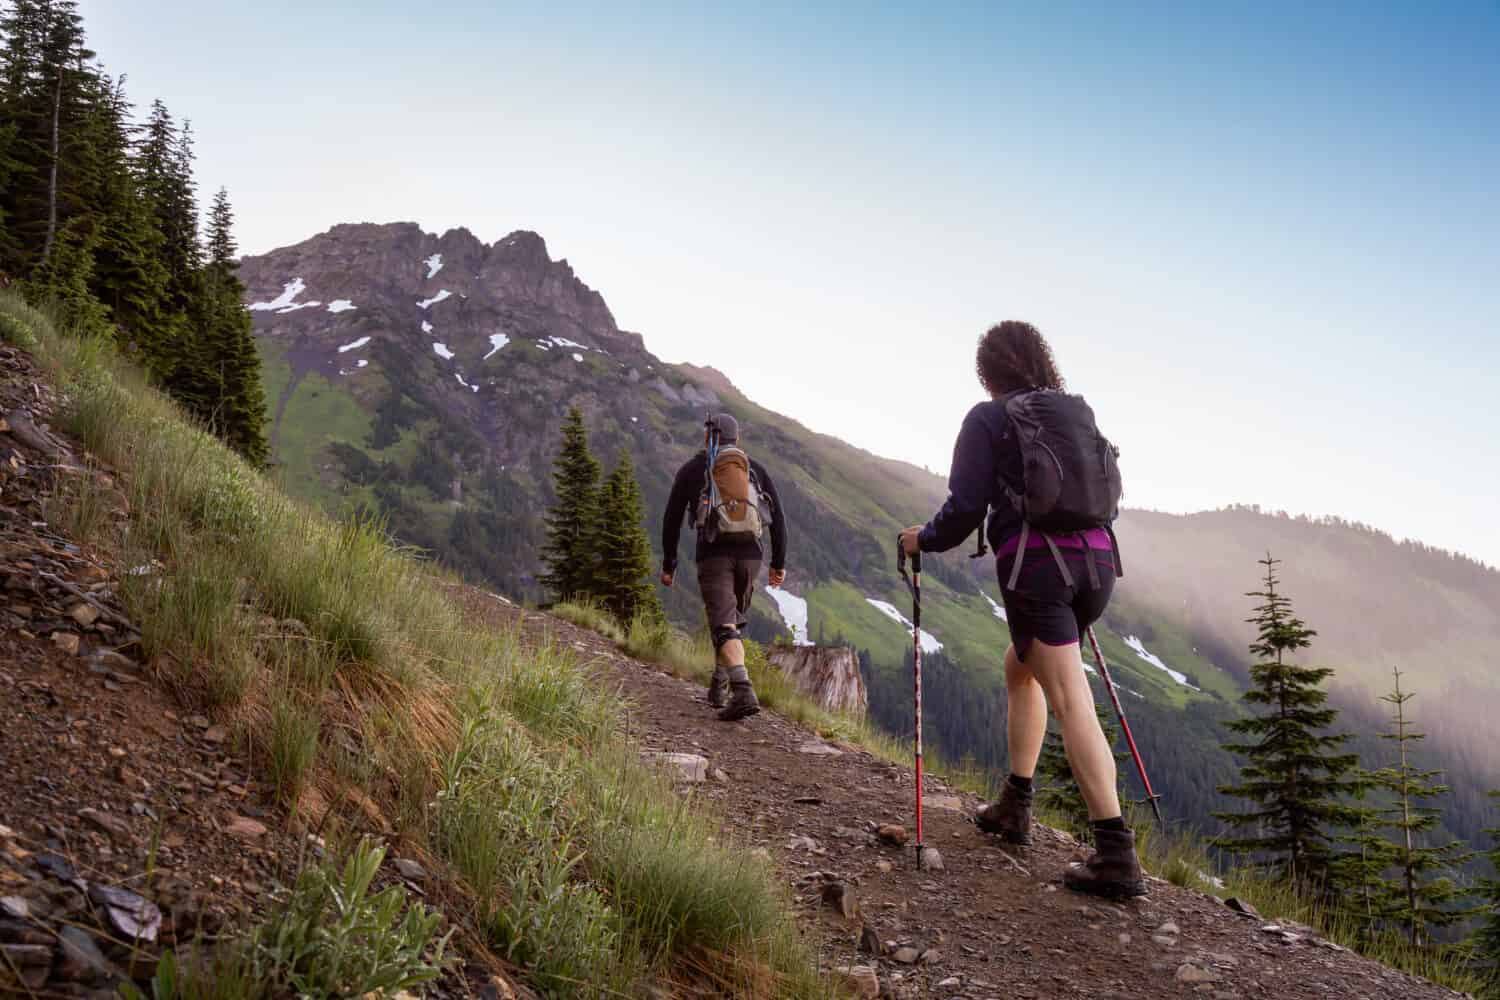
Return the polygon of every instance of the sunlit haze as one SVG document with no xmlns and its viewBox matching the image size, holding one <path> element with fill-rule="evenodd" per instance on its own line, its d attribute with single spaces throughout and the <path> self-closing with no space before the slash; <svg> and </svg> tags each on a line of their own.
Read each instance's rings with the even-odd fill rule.
<svg viewBox="0 0 1500 1000">
<path fill-rule="evenodd" d="M 199 0 L 84 0 L 89 41 L 142 109 L 158 96 L 195 127 L 201 189 L 229 188 L 245 253 L 296 243 L 339 222 L 415 220 L 433 232 L 464 225 L 486 242 L 532 228 L 663 358 L 717 366 L 757 402 L 865 448 L 944 472 L 961 416 L 981 395 L 972 371 L 973 341 L 994 320 L 1026 318 L 1050 336 L 1070 386 L 1086 394 L 1120 447 L 1129 504 L 1183 512 L 1234 503 L 1345 517 L 1500 564 L 1500 450 L 1494 446 L 1500 343 L 1500 6 L 1258 5 L 1232 13 L 913 6 L 870 11 L 755 4 L 719 10 L 389 3 L 203 3 Z"/>
</svg>

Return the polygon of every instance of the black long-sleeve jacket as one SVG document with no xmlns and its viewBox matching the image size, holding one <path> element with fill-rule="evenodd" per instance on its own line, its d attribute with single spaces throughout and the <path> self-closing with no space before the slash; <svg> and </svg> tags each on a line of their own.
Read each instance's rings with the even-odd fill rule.
<svg viewBox="0 0 1500 1000">
<path fill-rule="evenodd" d="M 680 468 L 675 478 L 665 511 L 662 534 L 663 572 L 675 572 L 679 537 L 684 514 L 700 495 L 706 482 L 707 452 L 700 451 Z M 751 458 L 750 465 L 758 487 L 771 501 L 772 522 L 769 530 L 772 550 L 770 568 L 776 570 L 785 569 L 787 538 L 786 517 L 773 481 L 763 465 Z M 710 543 L 698 542 L 695 558 L 699 560 L 717 555 L 732 555 L 744 558 L 761 558 L 763 551 L 758 539 L 720 539 Z"/>
<path fill-rule="evenodd" d="M 954 447 L 947 500 L 919 534 L 919 546 L 924 551 L 940 552 L 959 546 L 989 515 L 986 533 L 990 546 L 998 552 L 1005 540 L 1020 531 L 1021 519 L 1008 500 L 1001 484 L 1002 480 L 1019 484 L 1022 480 L 1020 452 L 1002 401 L 995 399 L 975 405 L 965 417 Z"/>
</svg>

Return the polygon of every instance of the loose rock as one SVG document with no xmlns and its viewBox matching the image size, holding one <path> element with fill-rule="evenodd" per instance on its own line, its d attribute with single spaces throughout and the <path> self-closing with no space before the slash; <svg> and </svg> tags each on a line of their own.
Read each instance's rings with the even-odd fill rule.
<svg viewBox="0 0 1500 1000">
<path fill-rule="evenodd" d="M 908 835 L 906 829 L 898 824 L 882 824 L 876 829 L 877 836 L 882 842 L 894 846 L 902 846 L 908 841 Z"/>
</svg>

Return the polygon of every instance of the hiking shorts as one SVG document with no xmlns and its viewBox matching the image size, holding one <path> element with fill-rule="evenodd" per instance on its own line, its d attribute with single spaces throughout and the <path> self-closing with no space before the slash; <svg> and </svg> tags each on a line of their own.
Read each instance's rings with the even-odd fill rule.
<svg viewBox="0 0 1500 1000">
<path fill-rule="evenodd" d="M 1015 590 L 1006 589 L 1013 566 L 1014 553 L 997 559 L 1002 596 L 1016 654 L 1023 662 L 1033 640 L 1039 640 L 1050 646 L 1062 646 L 1079 642 L 1084 631 L 1102 616 L 1113 590 L 1115 576 L 1112 552 L 1106 550 L 1061 548 L 1062 557 L 1072 577 L 1072 586 L 1065 580 L 1052 553 L 1046 549 L 1028 549 Z M 1093 587 L 1086 559 L 1094 559 L 1099 585 Z"/>
<path fill-rule="evenodd" d="M 709 628 L 716 649 L 733 636 L 731 630 L 736 633 L 745 626 L 756 579 L 761 568 L 761 559 L 729 555 L 713 555 L 699 560 L 697 564 L 698 581 L 705 606 Z"/>
</svg>

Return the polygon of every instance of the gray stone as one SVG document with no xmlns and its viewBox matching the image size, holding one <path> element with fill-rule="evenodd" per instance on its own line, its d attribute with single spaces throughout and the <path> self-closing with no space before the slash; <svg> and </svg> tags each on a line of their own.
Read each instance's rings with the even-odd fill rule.
<svg viewBox="0 0 1500 1000">
<path fill-rule="evenodd" d="M 30 904 L 25 898 L 17 896 L 0 897 L 0 912 L 6 916 L 14 919 L 25 920 L 30 917 Z"/>
<path fill-rule="evenodd" d="M 816 756 L 841 756 L 843 752 L 821 741 L 811 741 L 801 744 L 798 748 L 799 753 Z"/>
<path fill-rule="evenodd" d="M 1168 935 L 1176 936 L 1180 934 L 1179 926 L 1174 922 L 1168 920 L 1155 929 L 1157 934 Z"/>
<path fill-rule="evenodd" d="M 117 887 L 96 884 L 89 887 L 89 898 L 101 906 L 112 929 L 125 940 L 152 942 L 156 941 L 162 922 L 162 913 L 155 903 L 133 892 Z"/>
<path fill-rule="evenodd" d="M 708 761 L 703 755 L 683 753 L 661 752 L 643 754 L 644 760 L 668 773 L 675 782 L 696 784 L 701 783 L 706 779 L 708 771 Z"/>
<path fill-rule="evenodd" d="M 1192 984 L 1212 983 L 1221 981 L 1222 977 L 1218 972 L 1206 969 L 1191 963 L 1184 963 L 1177 968 L 1174 977 L 1177 982 Z"/>
<path fill-rule="evenodd" d="M 429 876 L 425 868 L 417 862 L 409 859 L 397 858 L 392 862 L 399 874 L 406 879 L 419 882 L 426 880 Z"/>
<path fill-rule="evenodd" d="M 1249 903 L 1236 897 L 1229 897 L 1224 900 L 1226 907 L 1249 918 L 1259 919 L 1260 916 L 1256 909 Z"/>
<path fill-rule="evenodd" d="M 934 847 L 924 845 L 920 859 L 920 869 L 927 871 L 940 872 L 945 870 L 941 853 Z"/>
<path fill-rule="evenodd" d="M 957 976 L 950 976 L 936 983 L 935 986 L 940 989 L 951 989 L 958 988 L 961 984 L 961 979 Z"/>
<path fill-rule="evenodd" d="M 891 955 L 892 960 L 898 963 L 906 965 L 915 965 L 922 954 L 917 948 L 909 946 L 895 948 Z"/>
<path fill-rule="evenodd" d="M 854 894 L 843 882 L 832 882 L 823 887 L 821 895 L 823 904 L 836 911 L 846 920 L 853 920 L 858 914 L 858 904 Z"/>
<path fill-rule="evenodd" d="M 54 968 L 54 978 L 70 982 L 88 982 L 97 977 L 104 977 L 113 973 L 113 967 L 105 958 L 90 934 L 77 926 L 67 925 L 60 930 L 58 936 L 57 963 Z"/>
</svg>

